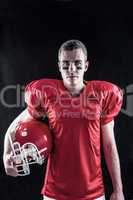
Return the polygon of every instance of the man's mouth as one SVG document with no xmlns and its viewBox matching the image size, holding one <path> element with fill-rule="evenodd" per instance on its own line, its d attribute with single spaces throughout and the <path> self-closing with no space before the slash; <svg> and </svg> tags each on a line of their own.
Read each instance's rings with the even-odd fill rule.
<svg viewBox="0 0 133 200">
<path fill-rule="evenodd" d="M 74 78 L 78 78 L 78 76 L 74 75 L 70 75 L 72 76 L 67 76 L 67 78 L 74 79 Z"/>
</svg>

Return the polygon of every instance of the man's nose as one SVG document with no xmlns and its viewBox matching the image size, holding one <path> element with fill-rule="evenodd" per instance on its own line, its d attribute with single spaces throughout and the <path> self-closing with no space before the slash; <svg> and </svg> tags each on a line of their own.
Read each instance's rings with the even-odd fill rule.
<svg viewBox="0 0 133 200">
<path fill-rule="evenodd" d="M 75 72 L 76 71 L 76 67 L 74 63 L 75 62 L 71 62 L 69 65 L 69 72 Z"/>
</svg>

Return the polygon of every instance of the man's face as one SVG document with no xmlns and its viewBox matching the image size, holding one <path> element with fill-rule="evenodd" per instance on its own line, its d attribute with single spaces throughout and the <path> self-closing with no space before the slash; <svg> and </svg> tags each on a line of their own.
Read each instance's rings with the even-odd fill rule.
<svg viewBox="0 0 133 200">
<path fill-rule="evenodd" d="M 82 50 L 83 49 L 76 49 L 71 51 L 65 50 L 64 50 L 60 53 L 59 62 L 59 69 L 61 73 L 64 84 L 70 85 L 73 86 L 81 84 L 83 84 L 83 80 L 84 74 L 87 70 L 88 68 L 88 61 L 87 61 L 85 56 Z"/>
</svg>

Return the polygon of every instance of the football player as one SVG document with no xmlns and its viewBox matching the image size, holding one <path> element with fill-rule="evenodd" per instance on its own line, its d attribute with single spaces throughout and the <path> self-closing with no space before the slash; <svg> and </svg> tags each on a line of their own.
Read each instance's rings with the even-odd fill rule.
<svg viewBox="0 0 133 200">
<path fill-rule="evenodd" d="M 105 191 L 101 166 L 101 145 L 100 141 L 102 141 L 105 159 L 111 178 L 113 186 L 113 192 L 111 195 L 110 200 L 124 200 L 123 190 L 121 178 L 120 164 L 114 134 L 114 119 L 119 113 L 122 103 L 122 92 L 119 87 L 111 83 L 104 81 L 84 81 L 84 73 L 88 70 L 89 64 L 87 57 L 87 51 L 85 46 L 80 40 L 69 40 L 62 44 L 59 50 L 58 61 L 59 70 L 63 80 L 47 79 L 36 80 L 28 84 L 25 91 L 25 98 L 27 105 L 27 109 L 16 118 L 8 129 L 5 137 L 4 154 L 4 162 L 6 173 L 12 176 L 17 176 L 16 172 L 10 164 L 12 162 L 11 149 L 9 143 L 8 136 L 11 135 L 13 139 L 15 132 L 15 127 L 20 120 L 26 120 L 29 118 L 33 118 L 37 120 L 42 117 L 47 116 L 49 120 L 50 127 L 53 133 L 54 147 L 53 151 L 49 154 L 46 177 L 42 191 L 45 200 L 105 200 Z"/>
</svg>

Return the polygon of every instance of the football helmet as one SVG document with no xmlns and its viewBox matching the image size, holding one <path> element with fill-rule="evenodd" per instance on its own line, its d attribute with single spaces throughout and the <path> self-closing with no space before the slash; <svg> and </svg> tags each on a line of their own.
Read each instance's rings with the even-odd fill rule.
<svg viewBox="0 0 133 200">
<path fill-rule="evenodd" d="M 15 139 L 12 143 L 12 141 L 10 137 L 11 146 L 13 154 L 13 159 L 18 175 L 18 176 L 22 176 L 29 175 L 30 173 L 30 165 L 36 163 L 41 165 L 48 156 L 52 149 L 52 135 L 49 128 L 46 124 L 46 123 L 33 119 L 32 120 L 25 122 L 19 122 L 19 123 L 16 128 L 15 135 Z"/>
</svg>

